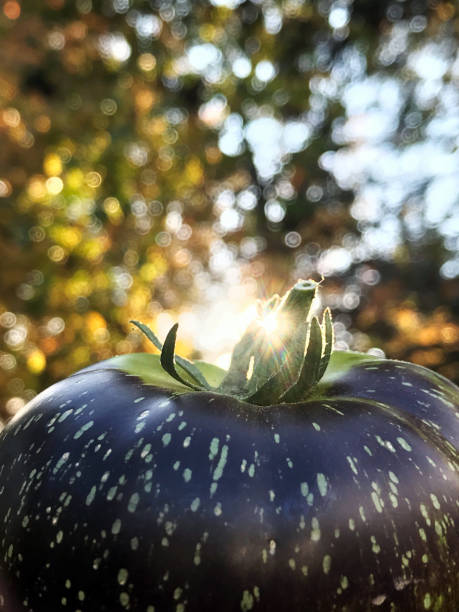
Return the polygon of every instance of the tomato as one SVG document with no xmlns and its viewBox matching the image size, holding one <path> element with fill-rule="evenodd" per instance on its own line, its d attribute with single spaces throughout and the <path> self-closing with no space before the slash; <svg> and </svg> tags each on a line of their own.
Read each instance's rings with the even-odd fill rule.
<svg viewBox="0 0 459 612">
<path fill-rule="evenodd" d="M 301 281 L 281 300 L 276 297 L 263 307 L 261 316 L 275 316 L 282 322 L 276 333 L 266 333 L 259 322 L 252 325 L 236 347 L 229 373 L 205 363 L 192 364 L 174 356 L 175 326 L 162 346 L 151 332 L 139 324 L 162 351 L 161 357 L 150 354 L 122 355 L 84 369 L 37 395 L 0 435 L 1 603 L 8 612 L 69 610 L 96 611 L 319 610 L 458 610 L 459 598 L 459 389 L 452 383 L 421 366 L 348 352 L 331 351 L 331 319 L 326 312 L 321 326 L 317 319 L 306 318 L 316 288 L 313 282 Z"/>
</svg>

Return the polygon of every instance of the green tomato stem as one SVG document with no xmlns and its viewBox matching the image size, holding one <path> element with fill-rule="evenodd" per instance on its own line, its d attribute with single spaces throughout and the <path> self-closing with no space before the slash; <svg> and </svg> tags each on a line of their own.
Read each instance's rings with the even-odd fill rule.
<svg viewBox="0 0 459 612">
<path fill-rule="evenodd" d="M 174 324 L 163 345 L 148 327 L 136 321 L 132 321 L 153 343 L 161 352 L 161 365 L 174 378 L 193 390 L 208 390 L 236 397 L 257 405 L 298 402 L 308 396 L 324 374 L 330 359 L 333 341 L 333 329 L 330 311 L 326 308 L 321 325 L 316 317 L 310 319 L 311 308 L 319 283 L 312 280 L 300 280 L 281 298 L 274 296 L 261 307 L 261 316 L 250 324 L 243 336 L 234 348 L 229 369 L 218 387 L 213 389 L 193 364 L 175 354 L 175 340 L 178 326 Z M 174 367 L 176 362 L 185 370 L 191 380 L 185 380 Z"/>
</svg>

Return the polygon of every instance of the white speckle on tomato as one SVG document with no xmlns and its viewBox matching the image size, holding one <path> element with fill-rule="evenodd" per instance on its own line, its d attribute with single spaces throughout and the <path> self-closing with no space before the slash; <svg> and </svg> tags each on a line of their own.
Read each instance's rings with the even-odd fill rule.
<svg viewBox="0 0 459 612">
<path fill-rule="evenodd" d="M 122 585 L 126 584 L 128 577 L 128 570 L 124 568 L 121 568 L 118 573 L 117 579 L 119 584 Z"/>
<path fill-rule="evenodd" d="M 112 501 L 114 498 L 117 492 L 117 486 L 112 486 L 108 491 L 106 497 L 106 498 L 108 501 Z"/>
<path fill-rule="evenodd" d="M 128 593 L 126 592 L 121 592 L 119 597 L 121 606 L 127 609 L 129 608 L 130 597 Z"/>
<path fill-rule="evenodd" d="M 311 521 L 311 530 L 310 539 L 313 541 L 319 541 L 321 537 L 321 533 L 319 519 L 318 521 L 317 517 L 313 517 Z"/>
<path fill-rule="evenodd" d="M 402 448 L 406 451 L 408 452 L 412 450 L 412 448 L 408 443 L 403 437 L 397 437 L 397 441 Z"/>
<path fill-rule="evenodd" d="M 66 463 L 69 458 L 70 454 L 69 452 L 65 452 L 58 460 L 55 465 L 53 469 L 53 473 L 56 474 L 62 466 Z"/>
<path fill-rule="evenodd" d="M 322 473 L 318 473 L 317 476 L 317 483 L 321 496 L 326 496 L 328 488 L 328 483 L 326 478 L 324 474 Z"/>
<path fill-rule="evenodd" d="M 372 550 L 374 554 L 379 554 L 381 550 L 381 548 L 379 544 L 377 543 L 376 538 L 373 534 L 370 538 L 370 540 L 372 544 Z"/>
<path fill-rule="evenodd" d="M 436 495 L 432 493 L 431 492 L 430 496 L 432 503 L 435 509 L 439 510 L 440 508 L 440 504 L 438 499 Z"/>
<path fill-rule="evenodd" d="M 353 458 L 350 456 L 346 456 L 346 458 L 349 464 L 351 469 L 354 473 L 356 475 L 358 475 L 358 471 L 355 463 Z"/>
<path fill-rule="evenodd" d="M 96 491 L 96 486 L 93 486 L 87 496 L 85 503 L 88 507 L 92 503 L 95 497 Z"/>
<path fill-rule="evenodd" d="M 219 439 L 215 437 L 211 440 L 209 451 L 209 460 L 213 460 L 216 456 L 218 452 L 219 444 Z"/>
<path fill-rule="evenodd" d="M 399 480 L 395 473 L 391 471 L 389 471 L 388 473 L 391 481 L 398 484 L 399 482 Z"/>
<path fill-rule="evenodd" d="M 136 424 L 135 429 L 135 433 L 140 433 L 145 427 L 146 423 L 144 420 Z"/>
<path fill-rule="evenodd" d="M 136 511 L 140 498 L 139 494 L 136 492 L 131 495 L 131 496 L 128 503 L 128 510 L 130 513 L 134 513 Z"/>
<path fill-rule="evenodd" d="M 376 491 L 372 491 L 371 494 L 371 498 L 376 509 L 378 513 L 382 513 L 383 511 L 383 507 L 382 509 L 383 504 L 382 500 L 378 495 Z"/>
<path fill-rule="evenodd" d="M 198 566 L 201 562 L 201 558 L 200 554 L 201 548 L 202 547 L 201 543 L 197 543 L 196 546 L 193 561 L 196 566 Z"/>
<path fill-rule="evenodd" d="M 246 611 L 252 610 L 254 603 L 254 598 L 252 594 L 248 590 L 244 590 L 242 596 L 240 607 L 243 612 L 248 612 Z"/>
<path fill-rule="evenodd" d="M 171 434 L 169 433 L 165 433 L 162 437 L 162 442 L 165 448 L 170 442 L 171 440 Z"/>
<path fill-rule="evenodd" d="M 324 574 L 328 574 L 330 570 L 331 566 L 331 562 L 332 560 L 330 555 L 328 554 L 326 554 L 323 558 L 322 562 L 322 566 Z"/>
<path fill-rule="evenodd" d="M 79 438 L 88 430 L 94 425 L 94 421 L 92 420 L 86 423 L 74 434 L 73 439 L 77 439 Z"/>
<path fill-rule="evenodd" d="M 139 545 L 139 541 L 138 537 L 134 536 L 136 537 L 131 538 L 130 543 L 131 550 L 135 551 L 136 550 L 138 549 Z"/>
<path fill-rule="evenodd" d="M 58 417 L 58 422 L 63 422 L 66 418 L 72 414 L 73 410 L 74 409 L 69 409 L 67 410 L 61 414 L 59 418 Z"/>
<path fill-rule="evenodd" d="M 218 463 L 214 471 L 213 476 L 213 480 L 219 480 L 222 476 L 225 467 L 227 462 L 228 451 L 228 447 L 227 445 L 223 445 Z"/>
<path fill-rule="evenodd" d="M 149 454 L 152 447 L 153 446 L 149 443 L 147 443 L 143 448 L 140 454 L 140 457 L 143 459 Z"/>
</svg>

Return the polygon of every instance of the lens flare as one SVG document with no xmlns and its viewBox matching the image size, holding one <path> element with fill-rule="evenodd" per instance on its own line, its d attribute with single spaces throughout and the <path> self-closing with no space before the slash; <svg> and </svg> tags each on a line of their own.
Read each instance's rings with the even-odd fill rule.
<svg viewBox="0 0 459 612">
<path fill-rule="evenodd" d="M 263 318 L 260 322 L 260 326 L 268 333 L 274 333 L 278 328 L 278 326 L 279 322 L 275 312 L 272 312 Z"/>
</svg>

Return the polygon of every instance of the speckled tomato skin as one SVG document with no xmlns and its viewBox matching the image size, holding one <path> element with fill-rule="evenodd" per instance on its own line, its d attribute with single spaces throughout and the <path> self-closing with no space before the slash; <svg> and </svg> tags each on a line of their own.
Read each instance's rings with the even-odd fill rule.
<svg viewBox="0 0 459 612">
<path fill-rule="evenodd" d="M 172 394 L 116 369 L 94 368 L 75 375 L 43 392 L 0 435 L 0 601 L 7 612 L 71 610 L 113 612 L 119 610 L 147 611 L 330 610 L 438 610 L 456 612 L 459 607 L 459 486 L 458 467 L 459 425 L 458 388 L 418 367 L 387 360 L 352 368 L 315 398 L 298 404 L 258 407 L 212 393 Z"/>
</svg>

